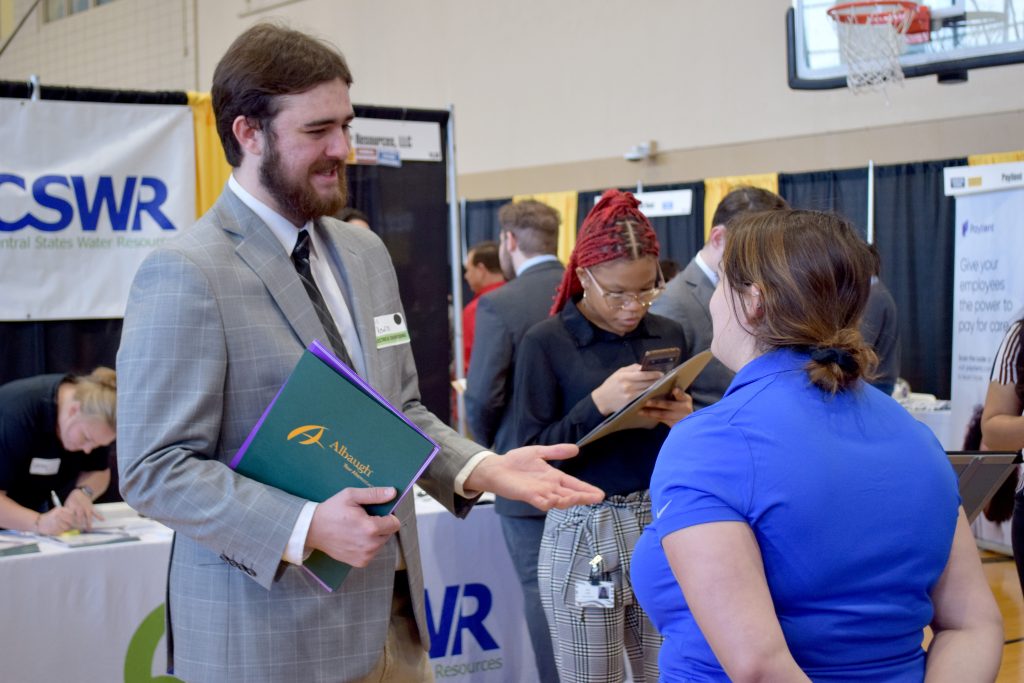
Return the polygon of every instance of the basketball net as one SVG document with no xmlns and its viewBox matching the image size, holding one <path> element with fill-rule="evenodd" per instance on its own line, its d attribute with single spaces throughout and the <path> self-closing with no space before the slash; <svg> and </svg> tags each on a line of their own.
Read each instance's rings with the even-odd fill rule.
<svg viewBox="0 0 1024 683">
<path fill-rule="evenodd" d="M 898 2 L 859 2 L 835 6 L 828 13 L 834 21 L 839 41 L 841 60 L 847 67 L 847 87 L 856 94 L 884 89 L 891 84 L 902 84 L 904 76 L 899 60 L 905 44 L 904 38 L 915 11 Z"/>
</svg>

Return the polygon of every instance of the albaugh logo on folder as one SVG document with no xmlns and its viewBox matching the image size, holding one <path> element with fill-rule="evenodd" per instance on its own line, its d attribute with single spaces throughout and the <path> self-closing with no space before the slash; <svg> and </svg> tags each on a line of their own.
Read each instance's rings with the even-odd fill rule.
<svg viewBox="0 0 1024 683">
<path fill-rule="evenodd" d="M 301 445 L 310 445 L 314 444 L 324 448 L 320 440 L 327 428 L 321 425 L 305 425 L 294 429 L 287 435 L 287 440 L 290 441 L 298 437 L 304 437 L 298 443 Z"/>
<path fill-rule="evenodd" d="M 343 465 L 345 469 L 367 486 L 373 486 L 369 480 L 373 475 L 373 470 L 371 466 L 355 457 L 349 450 L 347 446 L 336 439 L 326 447 L 338 454 L 347 462 Z M 321 441 L 324 433 L 328 431 L 327 427 L 320 425 L 305 425 L 294 429 L 286 436 L 288 441 L 301 437 L 297 444 L 302 445 L 316 445 L 323 449 L 325 447 Z"/>
</svg>

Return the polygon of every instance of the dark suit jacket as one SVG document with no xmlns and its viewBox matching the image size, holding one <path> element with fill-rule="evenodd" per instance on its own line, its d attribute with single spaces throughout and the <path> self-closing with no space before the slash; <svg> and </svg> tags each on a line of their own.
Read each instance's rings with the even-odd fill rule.
<svg viewBox="0 0 1024 683">
<path fill-rule="evenodd" d="M 890 388 L 898 379 L 900 368 L 900 344 L 897 309 L 896 304 L 890 292 L 881 280 L 875 280 L 872 285 L 860 325 L 860 329 L 866 342 L 873 347 L 879 359 L 878 376 L 872 381 L 872 385 L 880 385 Z"/>
<path fill-rule="evenodd" d="M 688 348 L 683 350 L 682 361 L 710 348 L 713 329 L 708 306 L 715 287 L 695 261 L 691 260 L 684 270 L 669 282 L 664 293 L 651 305 L 651 312 L 675 320 L 683 326 Z M 693 398 L 695 410 L 711 404 L 720 399 L 733 379 L 734 373 L 713 358 L 691 386 L 689 392 Z"/>
<path fill-rule="evenodd" d="M 493 445 L 496 452 L 503 453 L 520 445 L 516 442 L 511 418 L 510 401 L 515 372 L 514 367 L 516 351 L 523 336 L 530 327 L 546 318 L 564 271 L 563 265 L 555 260 L 534 265 L 500 288 L 481 297 L 477 309 L 474 347 L 468 374 L 465 396 L 466 416 L 473 437 L 480 443 Z M 515 516 L 544 516 L 542 512 L 524 503 L 498 498 L 496 505 L 497 513 Z"/>
</svg>

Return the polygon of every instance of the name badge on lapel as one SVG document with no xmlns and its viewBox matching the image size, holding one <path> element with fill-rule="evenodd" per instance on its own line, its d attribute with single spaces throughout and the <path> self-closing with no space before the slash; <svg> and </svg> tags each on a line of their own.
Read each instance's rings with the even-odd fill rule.
<svg viewBox="0 0 1024 683">
<path fill-rule="evenodd" d="M 61 460 L 59 459 L 38 458 L 32 458 L 30 465 L 30 474 L 34 475 L 49 476 L 57 474 L 60 468 Z"/>
<path fill-rule="evenodd" d="M 381 349 L 402 344 L 410 344 L 410 338 L 404 314 L 396 313 L 383 315 L 374 317 L 374 324 L 376 340 L 376 348 Z"/>
</svg>

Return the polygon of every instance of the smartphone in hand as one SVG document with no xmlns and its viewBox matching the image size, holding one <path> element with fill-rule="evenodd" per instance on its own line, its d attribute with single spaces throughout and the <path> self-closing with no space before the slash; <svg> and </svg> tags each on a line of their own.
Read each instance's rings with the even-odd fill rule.
<svg viewBox="0 0 1024 683">
<path fill-rule="evenodd" d="M 649 350 L 645 353 L 641 362 L 641 371 L 655 371 L 666 372 L 675 367 L 678 363 L 680 352 L 679 347 L 670 347 L 666 348 Z"/>
</svg>

